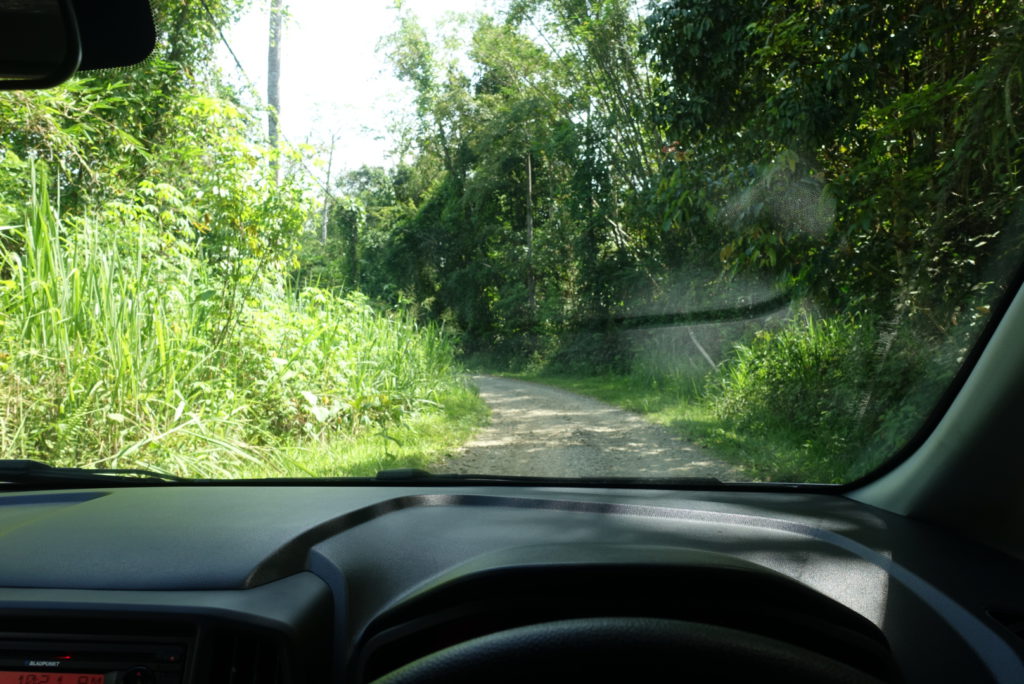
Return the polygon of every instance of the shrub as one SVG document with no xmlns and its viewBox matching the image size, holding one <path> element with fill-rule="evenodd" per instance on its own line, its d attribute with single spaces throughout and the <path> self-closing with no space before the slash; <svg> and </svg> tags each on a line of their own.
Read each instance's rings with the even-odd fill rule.
<svg viewBox="0 0 1024 684">
<path fill-rule="evenodd" d="M 870 337 L 869 331 L 855 320 L 841 318 L 816 320 L 808 314 L 777 330 L 759 330 L 748 344 L 737 345 L 722 370 L 716 405 L 721 415 L 747 427 L 770 427 L 787 426 L 799 431 L 813 430 L 830 417 L 836 406 L 854 404 L 865 374 L 860 368 L 868 362 L 871 351 L 864 348 Z"/>
<path fill-rule="evenodd" d="M 779 329 L 758 331 L 749 343 L 736 346 L 714 381 L 708 384 L 707 396 L 718 416 L 739 431 L 770 432 L 803 453 L 808 469 L 827 481 L 845 481 L 867 472 L 905 443 L 926 418 L 955 369 L 940 345 L 924 339 L 907 326 L 883 325 L 865 316 L 843 315 L 823 319 L 804 312 Z"/>
</svg>

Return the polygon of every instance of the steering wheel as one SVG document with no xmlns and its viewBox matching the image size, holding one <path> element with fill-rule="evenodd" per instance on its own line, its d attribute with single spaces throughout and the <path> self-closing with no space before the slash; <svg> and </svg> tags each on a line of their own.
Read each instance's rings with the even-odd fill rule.
<svg viewBox="0 0 1024 684">
<path fill-rule="evenodd" d="M 676 620 L 635 617 L 597 617 L 548 622 L 515 628 L 469 640 L 424 656 L 376 680 L 376 684 L 423 684 L 429 682 L 515 682 L 519 684 L 535 684 L 539 682 L 648 682 L 655 681 L 723 683 L 782 682 L 789 684 L 877 684 L 882 681 L 846 664 L 790 644 L 759 635 L 728 628 Z"/>
</svg>

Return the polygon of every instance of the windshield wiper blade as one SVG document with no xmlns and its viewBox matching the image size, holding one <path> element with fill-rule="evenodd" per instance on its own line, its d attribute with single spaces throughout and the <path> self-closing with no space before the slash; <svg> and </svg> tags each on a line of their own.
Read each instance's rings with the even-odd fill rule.
<svg viewBox="0 0 1024 684">
<path fill-rule="evenodd" d="M 432 473 L 425 470 L 413 468 L 402 468 L 378 471 L 374 480 L 395 484 L 408 483 L 413 484 L 484 483 L 530 484 L 535 485 L 565 485 L 581 486 L 591 485 L 600 487 L 631 486 L 642 485 L 646 486 L 657 485 L 668 487 L 678 486 L 695 487 L 712 487 L 727 484 L 716 478 L 710 477 L 653 478 L 637 477 L 552 477 L 482 474 L 444 473 Z"/>
<path fill-rule="evenodd" d="M 66 485 L 85 484 L 94 486 L 98 484 L 128 484 L 151 483 L 186 482 L 191 481 L 186 478 L 144 469 L 91 469 L 67 467 L 54 467 L 39 461 L 22 459 L 0 460 L 0 483 L 19 484 L 37 484 Z"/>
</svg>

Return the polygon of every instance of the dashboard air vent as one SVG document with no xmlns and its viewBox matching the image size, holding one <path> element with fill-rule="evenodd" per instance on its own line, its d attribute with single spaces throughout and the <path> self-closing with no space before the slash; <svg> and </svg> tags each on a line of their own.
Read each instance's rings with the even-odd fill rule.
<svg viewBox="0 0 1024 684">
<path fill-rule="evenodd" d="M 285 651 L 277 640 L 260 634 L 225 629 L 210 631 L 205 639 L 209 656 L 209 666 L 205 680 L 225 684 L 287 684 L 289 680 Z"/>
</svg>

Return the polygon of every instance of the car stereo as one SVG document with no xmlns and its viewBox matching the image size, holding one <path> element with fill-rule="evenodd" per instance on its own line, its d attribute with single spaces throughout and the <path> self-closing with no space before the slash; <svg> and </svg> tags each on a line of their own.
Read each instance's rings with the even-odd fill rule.
<svg viewBox="0 0 1024 684">
<path fill-rule="evenodd" d="M 25 639 L 11 634 L 0 634 L 0 684 L 179 684 L 185 681 L 187 643 L 173 638 L 159 638 L 125 641 L 74 640 L 74 637 L 40 639 L 37 634 Z"/>
</svg>

